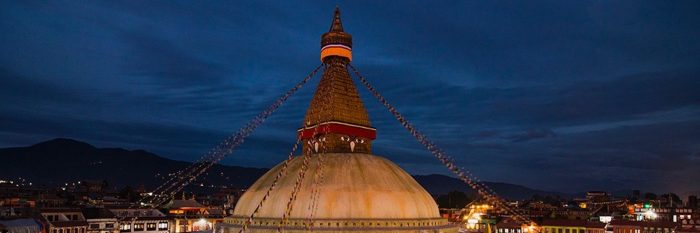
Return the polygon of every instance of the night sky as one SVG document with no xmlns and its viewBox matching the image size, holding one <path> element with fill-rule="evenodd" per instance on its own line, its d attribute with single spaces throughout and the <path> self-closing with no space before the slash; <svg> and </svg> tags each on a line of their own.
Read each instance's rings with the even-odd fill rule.
<svg viewBox="0 0 700 233">
<path fill-rule="evenodd" d="M 354 64 L 405 116 L 466 168 L 484 180 L 520 184 L 539 189 L 574 192 L 598 189 L 610 190 L 637 189 L 661 192 L 700 193 L 700 1 L 456 1 L 382 2 L 368 1 L 289 3 L 282 1 L 265 2 L 77 1 L 1 1 L 0 8 L 0 147 L 25 146 L 57 137 L 69 137 L 98 146 L 148 150 L 171 159 L 192 161 L 234 132 L 319 64 L 319 35 L 328 30 L 335 5 L 340 6 L 345 30 L 354 36 Z M 250 139 L 223 162 L 230 165 L 269 167 L 286 158 L 318 78 L 282 106 Z M 413 174 L 449 173 L 446 169 L 423 148 L 363 89 L 361 93 L 378 134 L 373 153 L 388 157 Z"/>
</svg>

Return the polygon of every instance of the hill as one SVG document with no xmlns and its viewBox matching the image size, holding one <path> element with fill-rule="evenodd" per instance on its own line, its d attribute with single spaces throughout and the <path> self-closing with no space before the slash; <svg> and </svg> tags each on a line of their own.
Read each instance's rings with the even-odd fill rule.
<svg viewBox="0 0 700 233">
<path fill-rule="evenodd" d="M 415 175 L 414 178 L 429 192 L 434 195 L 442 194 L 446 194 L 452 191 L 459 191 L 464 192 L 473 197 L 477 195 L 476 192 L 466 185 L 459 179 L 443 175 L 431 174 L 433 175 Z M 499 194 L 501 197 L 515 200 L 528 199 L 534 195 L 547 196 L 558 196 L 566 198 L 571 196 L 570 194 L 533 189 L 520 185 L 497 182 L 483 182 L 489 187 Z"/>
<path fill-rule="evenodd" d="M 73 182 L 81 180 L 105 180 L 114 187 L 122 187 L 127 185 L 153 188 L 162 183 L 165 175 L 184 168 L 192 163 L 168 159 L 143 150 L 127 150 L 119 148 L 98 148 L 86 143 L 70 139 L 58 138 L 33 145 L 28 147 L 6 148 L 0 149 L 0 177 L 9 178 L 21 177 L 40 185 L 56 186 L 68 182 Z M 226 184 L 233 187 L 246 187 L 267 171 L 267 169 L 220 165 L 216 165 L 211 168 L 203 181 L 209 184 Z"/>
<path fill-rule="evenodd" d="M 162 183 L 166 174 L 182 169 L 192 163 L 173 160 L 142 150 L 127 150 L 119 148 L 97 148 L 87 143 L 70 139 L 58 138 L 26 147 L 6 148 L 0 149 L 0 178 L 14 178 L 21 177 L 40 185 L 59 186 L 66 182 L 75 182 L 81 180 L 105 180 L 113 187 L 133 186 L 137 187 L 142 185 L 147 188 L 153 188 Z M 197 184 L 211 185 L 244 188 L 249 186 L 268 170 L 267 169 L 222 165 L 215 165 L 208 172 Z M 442 175 L 417 175 L 413 177 L 433 195 L 445 194 L 451 191 L 462 191 L 475 197 L 476 193 L 457 179 Z M 511 199 L 524 199 L 536 194 L 544 196 L 549 195 L 559 195 L 566 198 L 566 194 L 537 190 L 518 185 L 504 183 L 486 182 L 487 185 L 495 190 L 503 197 Z"/>
</svg>

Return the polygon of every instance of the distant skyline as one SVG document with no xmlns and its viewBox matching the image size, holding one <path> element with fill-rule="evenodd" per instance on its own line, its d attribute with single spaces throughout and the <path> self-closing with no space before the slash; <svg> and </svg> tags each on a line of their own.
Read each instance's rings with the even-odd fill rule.
<svg viewBox="0 0 700 233">
<path fill-rule="evenodd" d="M 366 1 L 289 3 L 285 2 L 172 2 L 168 1 L 86 2 L 66 1 L 36 2 L 0 2 L 0 147 L 26 146 L 57 137 L 73 138 L 101 147 L 144 149 L 175 160 L 193 161 L 243 125 L 318 65 L 320 35 L 328 29 L 334 6 L 340 6 L 345 30 L 353 35 L 353 63 L 402 113 L 468 170 L 484 180 L 525 185 L 536 189 L 566 191 L 639 189 L 653 192 L 700 193 L 700 29 L 700 1 L 513 1 L 375 2 Z M 270 167 L 283 160 L 289 151 L 318 79 L 294 96 L 223 163 L 237 166 Z M 450 173 L 423 148 L 362 87 L 358 86 L 374 126 L 379 130 L 373 153 L 388 157 L 413 174 Z"/>
</svg>

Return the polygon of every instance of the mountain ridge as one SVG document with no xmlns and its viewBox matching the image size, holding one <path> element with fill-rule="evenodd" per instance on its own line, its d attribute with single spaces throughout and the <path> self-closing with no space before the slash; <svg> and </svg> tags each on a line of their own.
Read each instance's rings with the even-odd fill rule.
<svg viewBox="0 0 700 233">
<path fill-rule="evenodd" d="M 37 184 L 50 185 L 59 185 L 67 182 L 81 180 L 105 180 L 115 186 L 143 186 L 147 188 L 153 188 L 163 182 L 164 175 L 186 167 L 191 164 L 190 162 L 173 160 L 141 149 L 129 150 L 121 148 L 98 148 L 88 143 L 69 138 L 56 138 L 25 147 L 0 148 L 0 160 L 12 161 L 8 163 L 0 163 L 0 178 L 8 178 L 23 177 Z M 195 183 L 204 186 L 214 185 L 218 186 L 225 185 L 229 187 L 246 188 L 266 172 L 267 168 L 254 168 L 216 164 L 204 176 Z M 477 194 L 458 179 L 443 175 L 432 174 L 412 176 L 428 191 L 435 196 L 454 191 L 459 191 L 473 195 Z M 505 198 L 514 199 L 526 199 L 536 194 L 541 195 L 558 195 L 564 197 L 568 194 L 532 189 L 524 186 L 499 182 L 484 182 Z"/>
</svg>

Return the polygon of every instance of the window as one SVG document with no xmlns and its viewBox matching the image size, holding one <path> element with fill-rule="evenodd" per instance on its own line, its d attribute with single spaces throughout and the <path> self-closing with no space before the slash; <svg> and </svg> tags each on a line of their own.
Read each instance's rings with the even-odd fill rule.
<svg viewBox="0 0 700 233">
<path fill-rule="evenodd" d="M 89 227 L 91 229 L 98 229 L 99 228 L 99 224 L 90 224 Z"/>
<path fill-rule="evenodd" d="M 144 224 L 142 223 L 135 223 L 133 229 L 134 227 L 134 231 L 143 231 L 144 229 Z"/>
<path fill-rule="evenodd" d="M 112 223 L 107 223 L 106 225 L 105 223 L 105 228 L 110 229 L 114 228 L 114 224 Z"/>
<path fill-rule="evenodd" d="M 146 226 L 146 230 L 151 231 L 155 231 L 156 229 L 156 223 L 147 223 Z"/>
<path fill-rule="evenodd" d="M 121 224 L 120 227 L 120 231 L 125 232 L 130 232 L 131 230 L 131 224 Z"/>
<path fill-rule="evenodd" d="M 69 228 L 64 231 L 67 233 L 72 233 L 72 229 L 70 228 Z"/>
<path fill-rule="evenodd" d="M 166 222 L 159 222 L 158 225 L 158 229 L 161 230 L 167 230 L 168 228 L 168 223 Z"/>
</svg>

